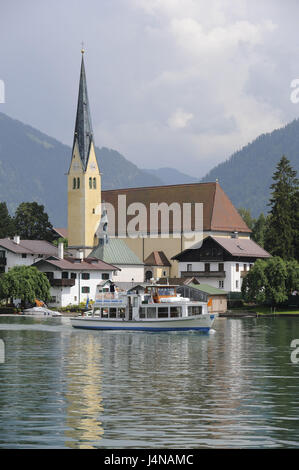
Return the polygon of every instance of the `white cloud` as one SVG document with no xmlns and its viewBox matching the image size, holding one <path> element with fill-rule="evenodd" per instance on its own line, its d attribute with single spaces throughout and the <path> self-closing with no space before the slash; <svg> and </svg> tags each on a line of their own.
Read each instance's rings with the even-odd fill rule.
<svg viewBox="0 0 299 470">
<path fill-rule="evenodd" d="M 187 126 L 189 122 L 195 116 L 191 113 L 189 113 L 180 108 L 179 108 L 169 117 L 168 122 L 169 127 L 175 129 L 181 129 L 187 127 Z"/>
</svg>

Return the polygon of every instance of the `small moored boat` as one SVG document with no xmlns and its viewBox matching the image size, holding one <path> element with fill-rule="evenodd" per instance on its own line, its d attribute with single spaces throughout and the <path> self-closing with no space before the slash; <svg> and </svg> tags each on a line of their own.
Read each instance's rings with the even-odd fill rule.
<svg viewBox="0 0 299 470">
<path fill-rule="evenodd" d="M 35 299 L 35 304 L 29 307 L 24 309 L 22 313 L 24 315 L 36 316 L 41 317 L 47 316 L 54 317 L 59 317 L 63 315 L 60 312 L 51 310 L 47 306 L 44 302 L 37 299 Z"/>
</svg>

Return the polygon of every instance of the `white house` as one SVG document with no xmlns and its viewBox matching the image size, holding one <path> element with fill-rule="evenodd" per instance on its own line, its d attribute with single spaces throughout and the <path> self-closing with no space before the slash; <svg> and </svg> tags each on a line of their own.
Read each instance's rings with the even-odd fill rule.
<svg viewBox="0 0 299 470">
<path fill-rule="evenodd" d="M 95 300 L 97 285 L 103 280 L 112 279 L 115 272 L 119 270 L 118 268 L 102 261 L 97 259 L 88 258 L 59 258 L 54 256 L 38 261 L 33 265 L 46 274 L 49 280 L 51 287 L 50 291 L 51 299 L 50 305 L 64 307 L 71 304 L 75 305 L 88 300 Z"/>
<path fill-rule="evenodd" d="M 230 238 L 209 236 L 205 238 L 201 244 L 196 244 L 172 258 L 179 262 L 179 277 L 194 277 L 201 283 L 207 284 L 216 288 L 223 289 L 228 292 L 241 292 L 242 281 L 247 272 L 253 265 L 256 260 L 260 258 L 269 258 L 271 255 L 251 239 L 245 238 L 239 238 L 237 233 Z"/>
<path fill-rule="evenodd" d="M 49 242 L 41 240 L 21 240 L 19 236 L 16 236 L 12 239 L 8 238 L 0 239 L 0 273 L 6 272 L 11 268 L 18 265 L 30 266 L 40 260 L 50 256 L 58 256 L 58 248 Z"/>
</svg>

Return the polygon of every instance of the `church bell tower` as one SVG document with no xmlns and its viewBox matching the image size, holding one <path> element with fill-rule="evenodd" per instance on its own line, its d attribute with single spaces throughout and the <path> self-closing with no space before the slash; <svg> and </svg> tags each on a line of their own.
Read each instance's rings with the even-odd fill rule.
<svg viewBox="0 0 299 470">
<path fill-rule="evenodd" d="M 83 250 L 86 257 L 98 242 L 98 240 L 95 234 L 100 222 L 101 214 L 101 177 L 95 153 L 93 132 L 92 128 L 87 88 L 84 60 L 84 49 L 81 49 L 82 56 L 79 89 L 76 119 L 71 162 L 68 174 L 68 245 L 70 250 Z"/>
</svg>

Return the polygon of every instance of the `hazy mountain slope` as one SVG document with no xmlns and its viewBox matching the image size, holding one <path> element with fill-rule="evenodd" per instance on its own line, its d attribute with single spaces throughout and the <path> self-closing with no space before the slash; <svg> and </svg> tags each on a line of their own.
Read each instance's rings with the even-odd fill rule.
<svg viewBox="0 0 299 470">
<path fill-rule="evenodd" d="M 270 194 L 270 186 L 272 183 L 272 176 L 279 161 L 283 154 L 289 159 L 293 168 L 299 173 L 299 120 L 295 120 L 284 127 L 267 134 L 263 134 L 251 143 L 236 152 L 226 161 L 213 168 L 201 181 L 214 181 L 218 178 L 220 185 L 228 195 L 237 208 L 244 207 L 251 210 L 252 215 L 256 216 L 263 212 L 267 212 L 269 208 L 267 206 Z"/>
<path fill-rule="evenodd" d="M 0 113 L 0 201 L 6 201 L 10 212 L 13 213 L 21 201 L 36 201 L 44 206 L 49 215 L 52 224 L 61 227 L 66 226 L 67 214 L 67 186 L 66 175 L 69 166 L 71 154 L 71 147 L 67 146 L 31 127 Z M 108 189 L 125 187 L 161 185 L 162 181 L 156 177 L 139 169 L 117 152 L 106 148 L 100 149 L 96 148 L 96 152 L 100 169 L 103 174 L 102 179 L 103 188 Z"/>
<path fill-rule="evenodd" d="M 192 183 L 197 181 L 197 177 L 192 177 L 181 172 L 173 168 L 163 167 L 165 168 L 153 169 L 143 169 L 143 171 L 147 172 L 153 175 L 154 175 L 163 181 L 163 184 L 167 185 L 176 184 L 185 184 Z"/>
</svg>

